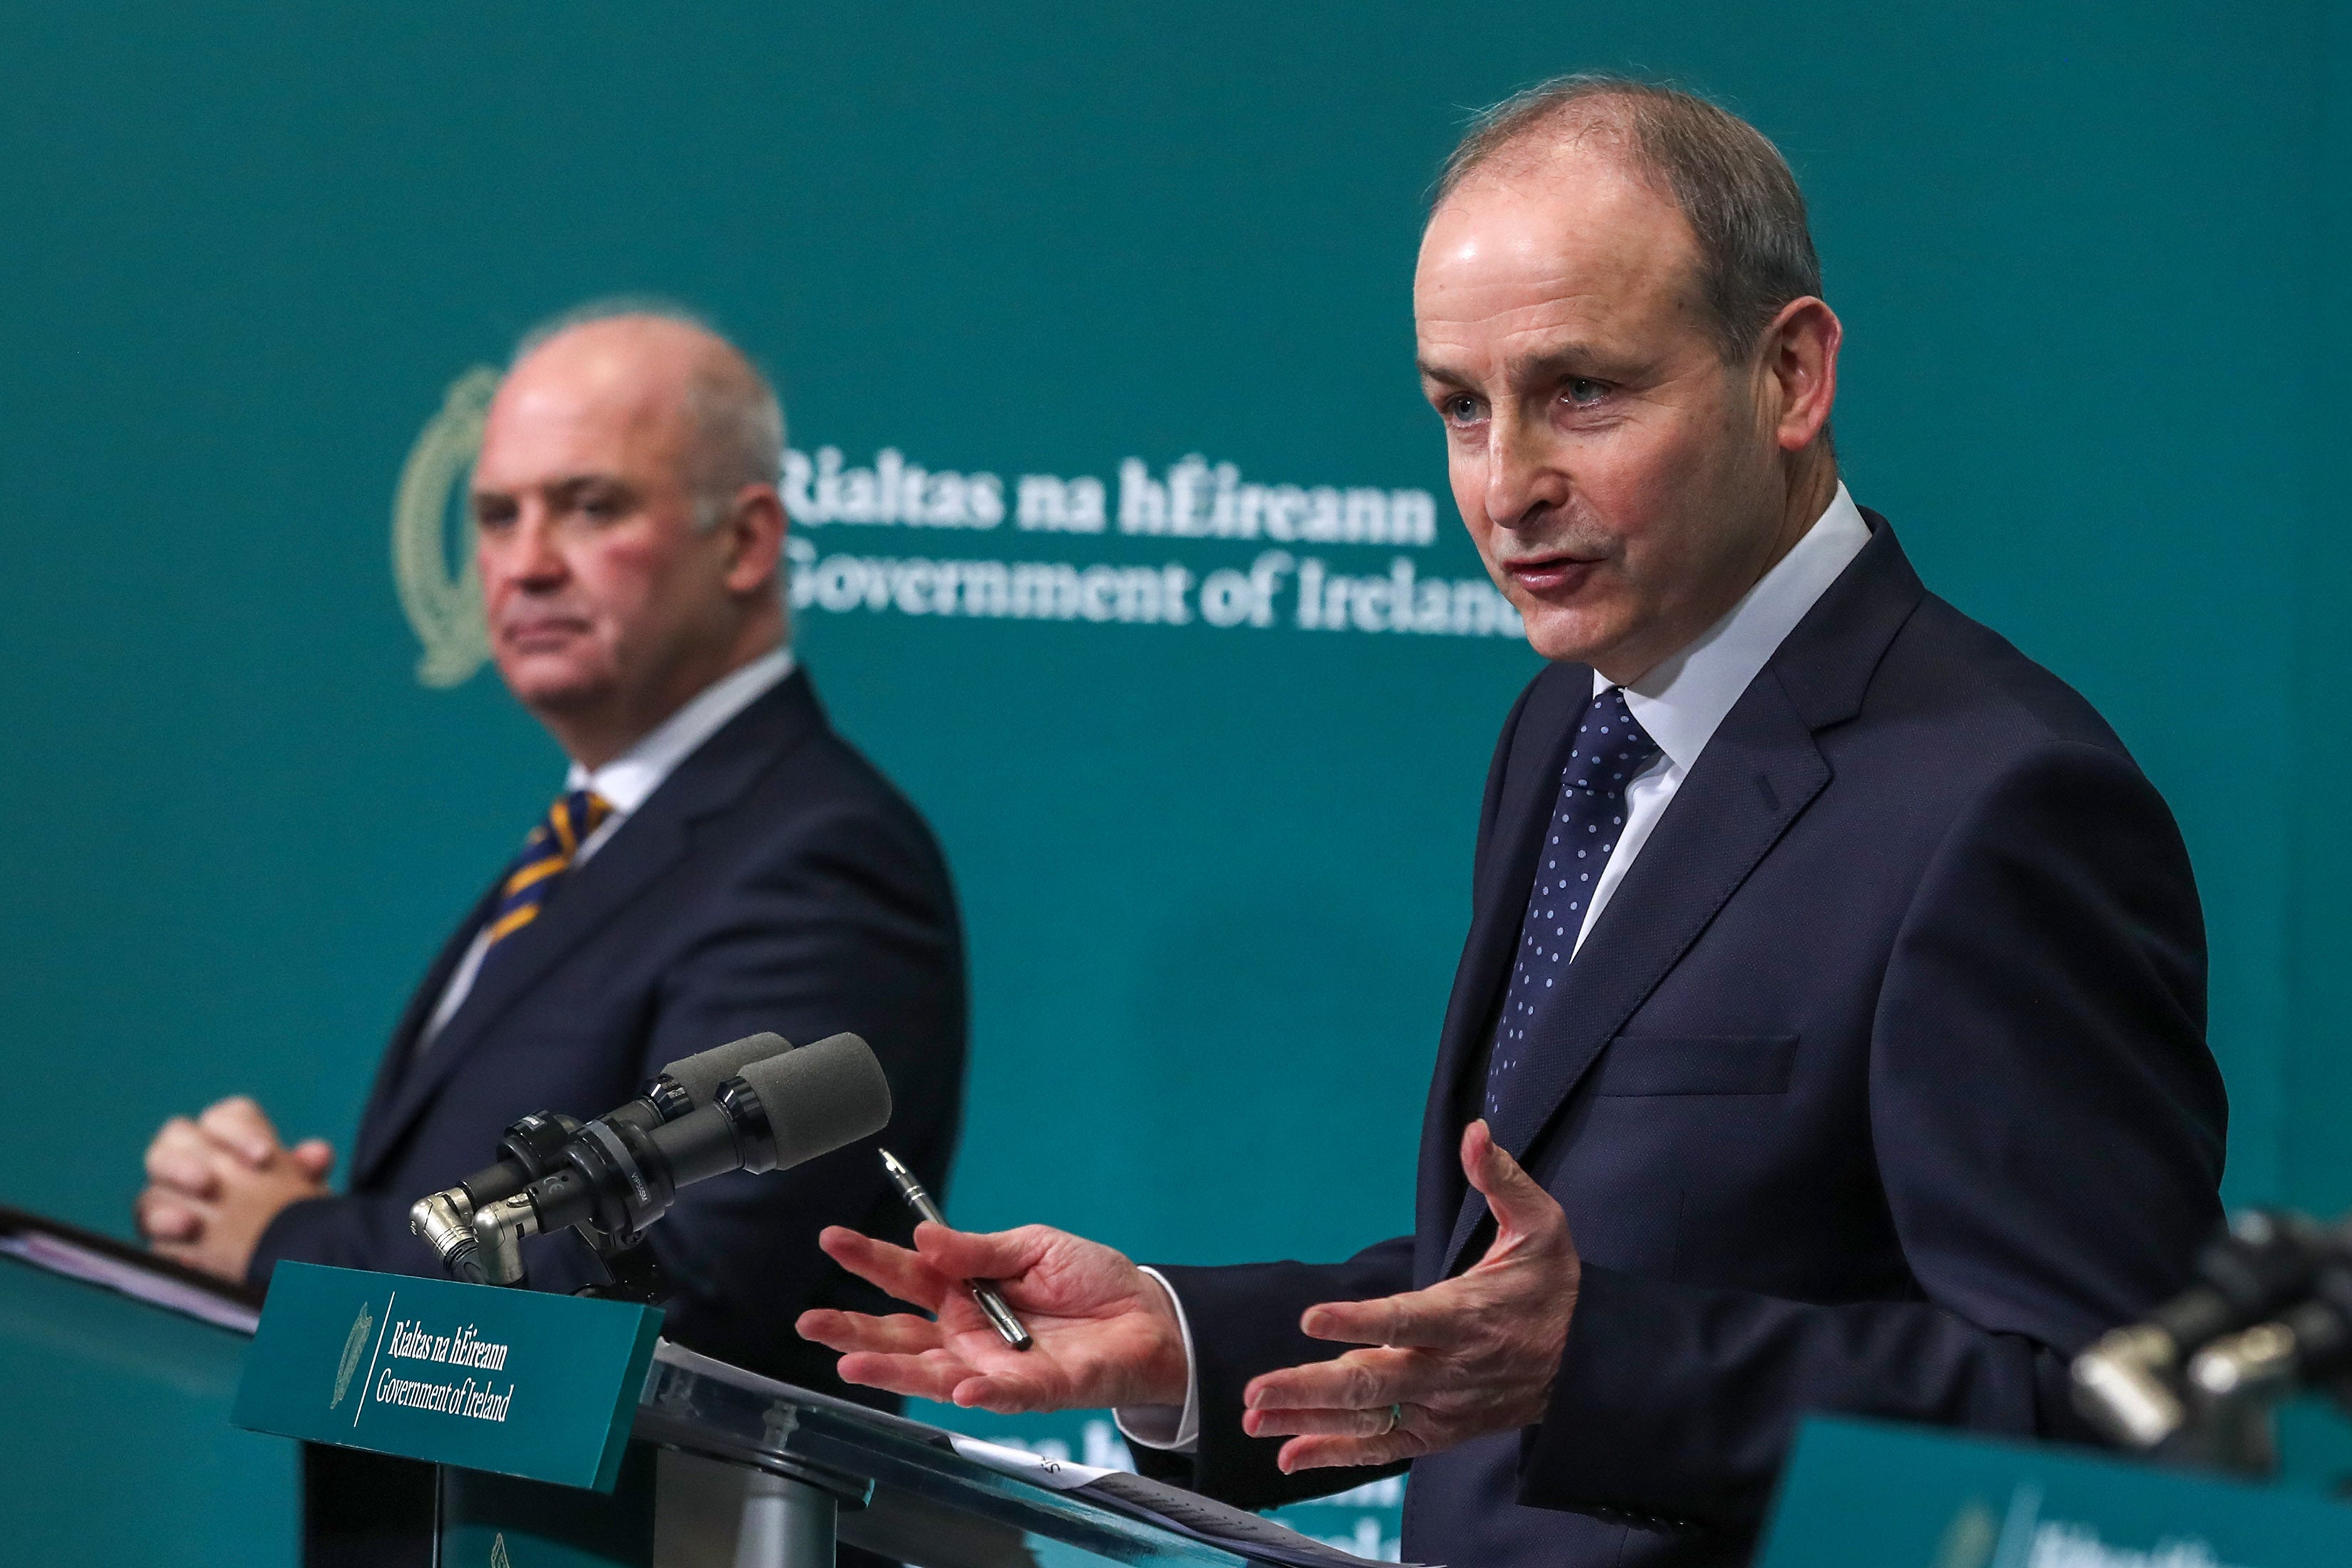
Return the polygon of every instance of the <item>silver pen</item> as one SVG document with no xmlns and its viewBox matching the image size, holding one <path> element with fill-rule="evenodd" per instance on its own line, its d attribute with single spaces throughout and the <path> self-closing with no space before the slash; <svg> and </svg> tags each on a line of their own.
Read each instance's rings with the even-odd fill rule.
<svg viewBox="0 0 2352 1568">
<path fill-rule="evenodd" d="M 965 1283 L 977 1304 L 1004 1342 L 1016 1352 L 1029 1350 L 1034 1342 L 1031 1335 L 1015 1317 L 990 1281 L 971 1280 Z M 912 1173 L 885 1148 L 879 1152 L 886 1173 L 902 1198 L 919 1219 L 944 1226 L 949 1223 L 934 1201 Z"/>
</svg>

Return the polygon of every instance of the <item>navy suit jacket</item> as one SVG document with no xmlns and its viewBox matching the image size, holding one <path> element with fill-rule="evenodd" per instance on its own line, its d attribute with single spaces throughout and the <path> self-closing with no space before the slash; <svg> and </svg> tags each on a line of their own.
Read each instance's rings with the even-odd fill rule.
<svg viewBox="0 0 2352 1568">
<path fill-rule="evenodd" d="M 407 1227 L 409 1205 L 489 1163 L 503 1127 L 534 1110 L 592 1116 L 625 1101 L 665 1062 L 764 1029 L 803 1044 L 847 1029 L 866 1038 L 886 1068 L 895 1104 L 887 1143 L 937 1193 L 946 1180 L 957 1133 L 966 1045 L 965 970 L 957 913 L 941 855 L 916 810 L 827 725 L 805 673 L 794 673 L 692 752 L 590 859 L 558 884 L 537 919 L 500 943 L 464 1003 L 421 1056 L 415 1039 L 491 902 L 488 893 L 446 943 L 395 1031 L 360 1127 L 346 1194 L 292 1205 L 265 1233 L 251 1274 L 260 1283 L 280 1258 L 390 1271 L 438 1273 L 436 1260 Z M 888 1311 L 887 1299 L 830 1263 L 814 1242 L 828 1223 L 902 1237 L 912 1226 L 866 1140 L 784 1173 L 719 1177 L 688 1189 L 648 1237 L 677 1294 L 667 1306 L 666 1335 L 711 1355 L 800 1383 L 838 1391 L 833 1355 L 798 1341 L 791 1324 L 810 1305 Z M 531 1285 L 566 1290 L 592 1278 L 593 1258 L 569 1236 L 525 1243 Z"/>
<path fill-rule="evenodd" d="M 1534 1085 L 1494 1131 L 1563 1206 L 1585 1264 L 1563 1359 L 1541 1423 L 1418 1460 L 1407 1495 L 1405 1557 L 1462 1565 L 1743 1563 L 1800 1415 L 1832 1410 L 2020 1435 L 2081 1436 L 2068 1407 L 2064 1363 L 2085 1342 L 2174 1291 L 2218 1221 L 2225 1093 L 2205 1043 L 2202 921 L 2185 848 L 2165 805 L 2110 730 L 2074 690 L 1923 588 L 1882 518 L 1871 539 L 1727 713 L 1589 934 L 1523 1069 Z M 1278 1475 L 1274 1443 L 1240 1435 L 1240 1391 L 1253 1374 L 1337 1353 L 1297 1331 L 1305 1307 L 1423 1287 L 1475 1261 L 1493 1224 L 1457 1163 L 1562 767 L 1592 684 L 1589 668 L 1562 664 L 1534 678 L 1503 727 L 1476 838 L 1472 922 L 1444 1026 L 1421 1147 L 1415 1231 L 1339 1264 L 1169 1269 L 1194 1332 L 1202 1416 L 1197 1457 L 1147 1462 L 1229 1500 L 1261 1507 L 1362 1480 L 1364 1471 Z"/>
</svg>

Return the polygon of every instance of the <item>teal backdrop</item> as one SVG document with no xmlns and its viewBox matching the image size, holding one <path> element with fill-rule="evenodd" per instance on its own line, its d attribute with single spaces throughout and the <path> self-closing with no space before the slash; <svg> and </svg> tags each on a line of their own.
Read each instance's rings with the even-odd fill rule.
<svg viewBox="0 0 2352 1568">
<path fill-rule="evenodd" d="M 393 8 L 121 4 L 16 12 L 0 68 L 0 1069 L 15 1086 L 0 1200 L 126 1235 L 142 1144 L 164 1116 L 250 1089 L 289 1132 L 348 1141 L 383 1037 L 437 942 L 562 781 L 555 748 L 445 633 L 455 586 L 416 568 L 456 543 L 429 484 L 410 520 L 411 603 L 394 574 L 395 489 L 452 386 L 538 319 L 593 296 L 652 291 L 704 310 L 776 375 L 812 477 L 891 453 L 965 483 L 923 505 L 978 521 L 995 477 L 995 527 L 866 522 L 848 490 L 806 529 L 796 642 L 838 724 L 919 803 L 946 844 L 970 927 L 975 1050 L 952 1211 L 977 1226 L 1050 1220 L 1166 1260 L 1333 1256 L 1407 1226 L 1416 1120 L 1459 937 L 1478 793 L 1495 729 L 1535 661 L 1460 588 L 1425 632 L 1298 626 L 1307 560 L 1334 577 L 1475 581 L 1412 371 L 1408 283 L 1425 188 L 1469 110 L 1559 70 L 1630 68 L 1714 92 L 1780 142 L 1803 180 L 1847 344 L 1837 435 L 1855 496 L 1890 515 L 1930 584 L 2079 686 L 2115 723 L 2176 808 L 2196 860 L 2212 939 L 2212 1038 L 2231 1086 L 2231 1199 L 2352 1206 L 2350 620 L 2343 466 L 2352 46 L 2340 4 L 1625 5 L 459 6 L 427 0 Z M 199 1378 L 122 1442 L 136 1386 L 11 1350 L 0 1369 L 0 1500 L 47 1519 L 100 1463 L 176 1478 L 110 1497 L 121 1549 L 152 1551 L 142 1496 L 184 1561 L 282 1562 L 292 1544 L 285 1455 L 220 1426 Z M 1160 495 L 1230 463 L 1242 484 L 1333 489 L 1339 539 L 1250 540 L 1126 532 Z M 984 571 L 915 561 L 1071 566 L 997 600 Z M 1101 480 L 1107 526 L 1087 532 L 1085 487 L 1023 489 L 1023 475 Z M 1291 560 L 1255 625 L 1246 574 L 1276 547 Z M 977 1429 L 1082 1444 L 1076 1422 Z M 2325 1455 L 2332 1428 L 2308 1416 L 2298 1454 Z"/>
</svg>

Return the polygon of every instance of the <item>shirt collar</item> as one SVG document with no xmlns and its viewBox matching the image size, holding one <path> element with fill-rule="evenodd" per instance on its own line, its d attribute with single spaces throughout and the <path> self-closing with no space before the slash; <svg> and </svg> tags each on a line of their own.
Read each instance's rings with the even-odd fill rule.
<svg viewBox="0 0 2352 1568">
<path fill-rule="evenodd" d="M 591 789 L 610 803 L 616 816 L 635 812 L 678 764 L 744 709 L 792 675 L 795 661 L 789 647 L 779 647 L 713 682 L 619 757 L 593 771 L 572 763 L 567 777 L 567 791 Z"/>
<path fill-rule="evenodd" d="M 1827 509 L 1793 547 L 1724 616 L 1700 637 L 1624 687 L 1629 709 L 1674 766 L 1686 772 L 1731 709 L 1789 634 L 1870 539 L 1870 528 L 1842 481 Z M 1595 671 L 1593 691 L 1597 697 L 1613 684 Z"/>
</svg>

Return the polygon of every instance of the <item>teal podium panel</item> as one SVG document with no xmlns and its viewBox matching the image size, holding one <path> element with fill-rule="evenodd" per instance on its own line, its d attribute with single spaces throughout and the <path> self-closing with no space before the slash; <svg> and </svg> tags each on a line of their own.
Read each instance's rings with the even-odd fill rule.
<svg viewBox="0 0 2352 1568">
<path fill-rule="evenodd" d="M 656 1552 L 658 1455 L 653 1444 L 630 1442 L 620 1465 L 617 1483 L 607 1495 L 479 1471 L 446 1468 L 439 1472 L 436 1562 L 448 1566 L 507 1564 L 509 1568 L 657 1568 L 662 1560 Z"/>
<path fill-rule="evenodd" d="M 2317 1563 L 2352 1563 L 2352 1509 L 2312 1496 L 2106 1458 L 2078 1449 L 1974 1438 L 1919 1428 L 1815 1417 L 1801 1429 L 1769 1523 L 1757 1568 L 2302 1568 Z"/>
<path fill-rule="evenodd" d="M 248 1429 L 604 1491 L 612 1490 L 662 1319 L 658 1310 L 637 1305 L 287 1262 L 276 1268 L 253 1346 L 246 1360 L 231 1419 Z"/>
<path fill-rule="evenodd" d="M 232 1428 L 227 1419 L 260 1303 L 112 1240 L 0 1205 L 0 1563 L 121 1568 L 297 1568 L 300 1542 L 299 1499 L 292 1446 Z"/>
</svg>

